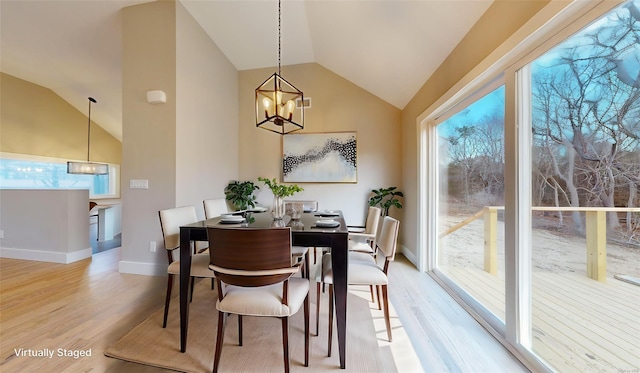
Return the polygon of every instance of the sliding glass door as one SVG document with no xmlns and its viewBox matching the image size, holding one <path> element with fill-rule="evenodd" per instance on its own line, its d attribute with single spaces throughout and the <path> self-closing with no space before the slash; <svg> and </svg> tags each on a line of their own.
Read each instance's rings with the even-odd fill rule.
<svg viewBox="0 0 640 373">
<path fill-rule="evenodd" d="M 555 33 L 536 36 L 541 41 L 483 81 L 490 81 L 434 113 L 423 122 L 426 141 L 425 161 L 423 196 L 437 207 L 435 213 L 425 213 L 425 220 L 437 228 L 435 236 L 424 240 L 433 274 L 473 310 L 476 315 L 537 370 L 613 372 L 640 370 L 640 211 L 640 25 L 640 0 L 630 0 L 616 7 L 603 2 L 581 12 L 586 15 L 557 26 Z"/>
</svg>

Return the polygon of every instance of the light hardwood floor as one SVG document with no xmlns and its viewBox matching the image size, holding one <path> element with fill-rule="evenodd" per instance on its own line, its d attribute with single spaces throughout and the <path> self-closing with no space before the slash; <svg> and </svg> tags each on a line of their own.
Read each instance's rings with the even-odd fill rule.
<svg viewBox="0 0 640 373">
<path fill-rule="evenodd" d="M 6 259 L 0 259 L 0 369 L 3 373 L 24 372 L 163 372 L 158 369 L 108 358 L 103 355 L 104 350 L 163 305 L 166 278 L 124 274 L 118 273 L 119 248 L 95 254 L 93 258 L 67 265 Z M 386 365 L 387 371 L 444 372 L 519 372 L 526 371 L 513 356 L 454 301 L 428 275 L 418 272 L 404 257 L 400 256 L 390 269 L 390 295 L 392 306 L 398 317 L 394 322 L 394 342 L 382 347 L 393 350 L 394 361 Z M 36 350 L 51 349 L 57 354 L 59 349 L 91 351 L 91 357 L 55 359 L 16 356 L 15 349 L 20 347 Z M 405 355 L 417 356 L 422 367 L 413 360 L 408 365 L 402 361 Z M 402 344 L 403 333 L 411 343 Z"/>
</svg>

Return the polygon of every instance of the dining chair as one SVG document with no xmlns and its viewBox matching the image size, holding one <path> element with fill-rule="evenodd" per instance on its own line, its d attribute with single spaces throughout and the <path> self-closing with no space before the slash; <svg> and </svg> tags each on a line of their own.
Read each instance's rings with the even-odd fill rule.
<svg viewBox="0 0 640 373">
<path fill-rule="evenodd" d="M 372 285 L 376 287 L 376 294 L 381 288 L 384 310 L 384 316 L 389 342 L 392 342 L 392 333 L 391 329 L 388 302 L 388 278 L 387 276 L 390 262 L 394 261 L 396 252 L 397 240 L 399 228 L 399 221 L 387 215 L 383 220 L 381 231 L 376 244 L 377 250 L 385 259 L 384 264 L 381 268 L 375 258 L 370 255 L 359 256 L 349 252 L 348 261 L 348 285 Z M 334 308 L 331 260 L 330 253 L 323 257 L 323 270 L 321 281 L 329 285 L 329 311 L 328 334 L 328 356 L 331 356 L 331 352 L 333 323 L 333 306 Z M 319 311 L 320 297 L 320 282 L 317 285 L 317 308 Z M 316 329 L 318 326 L 319 312 L 317 312 Z M 380 309 L 380 297 L 378 297 L 379 307 Z"/>
<path fill-rule="evenodd" d="M 281 318 L 282 326 L 282 337 L 285 372 L 289 373 L 289 317 L 297 313 L 302 305 L 304 309 L 305 356 L 303 365 L 308 366 L 309 358 L 309 279 L 292 276 L 300 270 L 300 264 L 291 265 L 291 227 L 265 228 L 235 228 L 207 227 L 210 249 L 210 267 L 215 274 L 218 292 L 216 307 L 218 311 L 218 323 L 213 372 L 218 372 L 224 337 L 225 319 L 228 313 L 238 315 L 238 325 L 239 345 L 242 346 L 242 316 Z"/>
<path fill-rule="evenodd" d="M 99 241 L 100 235 L 100 228 L 99 211 L 93 211 L 93 210 L 97 205 L 97 203 L 93 201 L 89 201 L 89 219 L 92 220 L 90 219 L 94 217 L 96 218 L 97 232 L 96 237 L 96 241 Z"/>
<path fill-rule="evenodd" d="M 374 206 L 369 206 L 366 220 L 364 226 L 348 226 L 349 234 L 349 239 L 348 243 L 349 255 L 353 260 L 355 258 L 363 260 L 368 260 L 367 256 L 371 256 L 376 259 L 376 238 L 380 220 L 382 209 Z M 372 302 L 375 302 L 374 290 L 374 286 L 370 285 L 370 290 Z"/>
<path fill-rule="evenodd" d="M 182 207 L 172 208 L 159 211 L 159 215 L 164 243 L 168 258 L 168 279 L 163 322 L 163 328 L 166 327 L 170 302 L 174 276 L 180 274 L 180 261 L 174 259 L 174 251 L 180 247 L 180 226 L 190 224 L 198 221 L 195 206 L 186 206 Z M 193 296 L 193 290 L 195 282 L 195 278 L 211 278 L 213 290 L 213 283 L 214 273 L 209 267 L 209 256 L 208 252 L 192 254 L 191 263 L 191 300 Z"/>
<path fill-rule="evenodd" d="M 221 216 L 221 215 L 229 212 L 228 206 L 225 198 L 219 198 L 215 199 L 208 199 L 203 201 L 205 217 L 206 219 L 210 219 L 214 217 Z"/>
<path fill-rule="evenodd" d="M 312 200 L 285 200 L 285 210 L 290 216 L 292 211 L 297 211 L 299 205 L 302 207 L 302 211 L 299 211 L 300 213 L 305 212 L 318 212 L 318 201 Z M 308 270 L 309 272 L 308 263 L 308 248 L 294 247 L 294 256 L 298 253 L 298 257 L 304 258 L 307 265 L 304 270 L 308 278 Z M 317 261 L 316 257 L 317 253 L 317 248 L 314 246 L 313 251 L 314 265 Z"/>
<path fill-rule="evenodd" d="M 375 256 L 376 238 L 380 218 L 382 209 L 371 205 L 368 209 L 367 217 L 364 226 L 348 226 L 349 234 L 349 250 L 355 252 L 361 252 L 371 254 Z"/>
</svg>

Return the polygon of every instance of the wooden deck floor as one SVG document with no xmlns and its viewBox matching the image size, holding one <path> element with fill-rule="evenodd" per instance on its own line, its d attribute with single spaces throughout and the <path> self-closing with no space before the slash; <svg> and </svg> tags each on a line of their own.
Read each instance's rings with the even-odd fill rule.
<svg viewBox="0 0 640 373">
<path fill-rule="evenodd" d="M 636 372 L 640 370 L 640 287 L 608 277 L 605 283 L 589 279 L 583 275 L 575 273 L 564 273 L 534 272 L 532 294 L 533 352 L 559 372 Z M 457 282 L 482 304 L 504 321 L 504 280 L 479 269 L 454 267 L 440 268 Z"/>
</svg>

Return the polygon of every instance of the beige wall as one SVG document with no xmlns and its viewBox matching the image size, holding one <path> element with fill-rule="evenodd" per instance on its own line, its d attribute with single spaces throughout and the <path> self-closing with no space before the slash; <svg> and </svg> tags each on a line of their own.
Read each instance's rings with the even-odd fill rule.
<svg viewBox="0 0 640 373">
<path fill-rule="evenodd" d="M 305 98 L 311 98 L 311 108 L 305 110 L 305 128 L 297 133 L 343 132 L 352 131 L 357 132 L 358 183 L 343 184 L 333 183 L 323 184 L 299 183 L 306 190 L 295 195 L 295 199 L 309 199 L 318 200 L 320 209 L 343 209 L 348 224 L 360 224 L 364 223 L 370 189 L 391 186 L 401 186 L 401 143 L 400 110 L 316 63 L 282 66 L 282 76 L 304 93 Z M 258 176 L 281 179 L 282 163 L 282 136 L 255 127 L 255 88 L 276 71 L 277 67 L 240 71 L 240 179 L 256 181 Z M 261 183 L 257 184 L 262 188 L 257 194 L 260 203 L 272 205 L 272 193 Z"/>
<path fill-rule="evenodd" d="M 504 42 L 532 17 L 550 2 L 542 0 L 523 0 L 517 1 L 497 0 L 489 8 L 431 77 L 403 110 L 402 115 L 403 180 L 402 184 L 405 192 L 404 224 L 401 228 L 404 239 L 403 244 L 408 256 L 413 260 L 417 257 L 418 217 L 418 137 L 416 118 L 442 96 L 492 52 Z"/>
<path fill-rule="evenodd" d="M 166 261 L 158 215 L 159 210 L 184 205 L 195 205 L 200 217 L 204 217 L 201 200 L 220 195 L 227 181 L 237 177 L 238 140 L 237 125 L 238 101 L 237 96 L 238 84 L 237 73 L 228 60 L 204 34 L 193 18 L 176 1 L 159 1 L 123 8 L 123 111 L 122 216 L 122 258 L 119 271 L 146 274 L 166 274 Z M 146 103 L 146 91 L 157 89 L 164 90 L 167 96 L 167 103 L 154 105 Z M 143 179 L 149 181 L 149 189 L 128 189 L 130 179 Z M 151 253 L 148 246 L 151 241 L 158 242 L 158 252 Z"/>
<path fill-rule="evenodd" d="M 176 154 L 176 176 L 177 180 L 176 205 L 198 205 L 199 216 L 204 219 L 202 204 L 203 199 L 219 198 L 224 197 L 224 189 L 230 179 L 236 179 L 238 174 L 238 144 L 239 140 L 238 123 L 239 112 L 238 95 L 238 72 L 235 68 L 195 21 L 182 5 L 178 2 L 176 35 L 177 75 L 177 122 L 176 143 L 179 150 Z"/>
<path fill-rule="evenodd" d="M 4 73 L 0 73 L 0 151 L 5 152 L 74 160 L 86 160 L 87 155 L 88 103 L 87 98 L 87 111 L 81 113 L 51 90 Z M 122 143 L 92 121 L 91 130 L 91 161 L 121 164 Z M 92 110 L 99 110 L 99 97 L 95 97 L 98 103 L 92 105 Z"/>
</svg>

